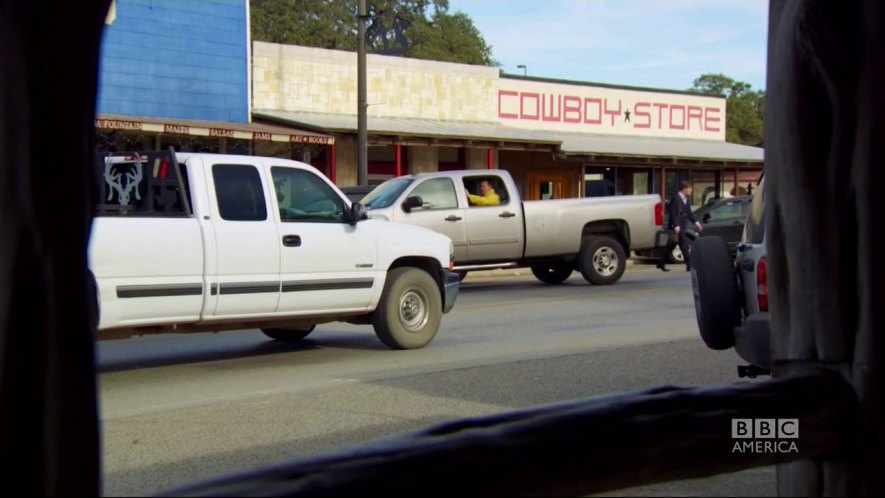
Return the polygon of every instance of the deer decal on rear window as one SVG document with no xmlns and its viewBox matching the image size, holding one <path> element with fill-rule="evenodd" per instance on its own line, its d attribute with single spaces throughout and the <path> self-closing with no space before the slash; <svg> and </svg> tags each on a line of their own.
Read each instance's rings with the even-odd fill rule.
<svg viewBox="0 0 885 498">
<path fill-rule="evenodd" d="M 138 188 L 143 176 L 143 170 L 141 162 L 129 163 L 113 163 L 108 161 L 105 165 L 104 178 L 109 188 L 107 200 L 109 203 L 113 197 L 113 193 L 117 191 L 117 200 L 119 205 L 124 206 L 129 206 L 132 194 L 134 192 L 136 200 L 141 201 L 141 196 Z"/>
</svg>

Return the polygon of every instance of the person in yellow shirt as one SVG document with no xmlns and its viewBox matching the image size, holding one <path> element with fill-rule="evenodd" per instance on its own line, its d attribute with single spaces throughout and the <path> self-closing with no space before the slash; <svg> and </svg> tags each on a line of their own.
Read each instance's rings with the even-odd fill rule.
<svg viewBox="0 0 885 498">
<path fill-rule="evenodd" d="M 465 192 L 468 198 L 469 204 L 477 206 L 494 206 L 502 204 L 500 198 L 491 185 L 489 181 L 483 180 L 480 184 L 480 190 L 482 195 L 472 195 L 465 186 Z"/>
</svg>

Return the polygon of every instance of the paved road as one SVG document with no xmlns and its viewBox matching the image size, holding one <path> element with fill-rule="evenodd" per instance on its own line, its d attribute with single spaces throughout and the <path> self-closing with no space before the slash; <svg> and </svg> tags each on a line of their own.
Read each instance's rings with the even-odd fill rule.
<svg viewBox="0 0 885 498">
<path fill-rule="evenodd" d="M 521 272 L 472 275 L 465 280 L 456 309 L 444 318 L 441 331 L 430 347 L 415 351 L 390 351 L 383 347 L 368 327 L 334 324 L 322 326 L 300 346 L 277 344 L 256 331 L 148 337 L 100 344 L 99 353 L 106 495 L 144 495 L 179 485 L 284 460 L 306 456 L 456 418 L 482 415 L 547 403 L 666 384 L 689 385 L 734 383 L 738 357 L 732 352 L 712 352 L 701 345 L 695 328 L 688 273 L 680 272 L 661 273 L 648 266 L 632 266 L 619 284 L 611 287 L 588 287 L 576 273 L 564 286 L 548 287 Z M 773 471 L 767 468 L 711 479 L 667 484 L 620 492 L 626 495 L 775 495 Z"/>
</svg>

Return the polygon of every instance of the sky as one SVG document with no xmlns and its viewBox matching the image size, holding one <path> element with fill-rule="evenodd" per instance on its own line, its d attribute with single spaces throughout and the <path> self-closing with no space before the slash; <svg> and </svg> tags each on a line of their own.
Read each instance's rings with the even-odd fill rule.
<svg viewBox="0 0 885 498">
<path fill-rule="evenodd" d="M 765 89 L 768 0 L 449 0 L 449 12 L 461 11 L 469 15 L 493 50 L 493 55 L 506 73 L 523 74 L 522 64 L 528 76 L 677 90 L 690 89 L 695 78 L 705 73 L 719 73 L 750 84 L 755 89 Z"/>
</svg>

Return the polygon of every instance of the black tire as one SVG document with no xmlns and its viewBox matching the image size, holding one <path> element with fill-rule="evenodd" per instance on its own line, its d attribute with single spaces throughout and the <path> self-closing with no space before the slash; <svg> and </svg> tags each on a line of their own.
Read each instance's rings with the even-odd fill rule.
<svg viewBox="0 0 885 498">
<path fill-rule="evenodd" d="M 579 254 L 578 267 L 585 280 L 594 285 L 612 285 L 620 279 L 626 268 L 626 252 L 619 242 L 609 236 L 590 236 L 585 241 Z"/>
<path fill-rule="evenodd" d="M 433 278 L 425 271 L 415 268 L 404 267 L 394 269 L 389 272 L 379 304 L 373 315 L 373 325 L 377 336 L 384 344 L 393 349 L 419 349 L 430 343 L 437 333 L 442 317 L 442 301 L 439 289 Z"/>
<path fill-rule="evenodd" d="M 536 264 L 531 266 L 531 270 L 533 274 L 539 281 L 553 285 L 560 284 L 569 278 L 574 270 L 574 264 L 565 262 L 550 262 Z"/>
<path fill-rule="evenodd" d="M 733 259 L 724 240 L 718 236 L 710 236 L 697 239 L 693 245 L 691 252 L 691 273 L 696 315 L 701 336 L 708 348 L 716 350 L 724 350 L 735 346 L 734 330 L 741 322 L 740 294 Z"/>
<path fill-rule="evenodd" d="M 469 271 L 463 270 L 455 272 L 458 274 L 459 278 L 459 282 L 462 282 L 466 277 Z"/>
<path fill-rule="evenodd" d="M 281 342 L 297 342 L 302 340 L 315 330 L 316 325 L 313 325 L 305 329 L 291 329 L 269 328 L 262 328 L 261 331 L 268 337 Z"/>
</svg>

